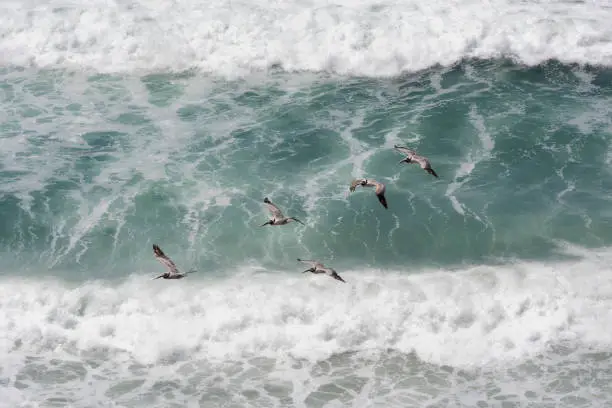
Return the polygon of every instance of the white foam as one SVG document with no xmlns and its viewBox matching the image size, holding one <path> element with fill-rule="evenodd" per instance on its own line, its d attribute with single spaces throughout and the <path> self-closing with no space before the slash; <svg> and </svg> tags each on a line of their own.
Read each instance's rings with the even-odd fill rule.
<svg viewBox="0 0 612 408">
<path fill-rule="evenodd" d="M 479 266 L 456 271 L 422 271 L 415 275 L 378 271 L 340 271 L 348 284 L 340 284 L 326 277 L 276 272 L 246 273 L 239 279 L 223 280 L 200 277 L 178 282 L 150 281 L 147 276 L 135 276 L 118 286 L 92 282 L 71 289 L 61 282 L 4 279 L 0 289 L 0 358 L 34 355 L 46 356 L 87 352 L 97 349 L 110 349 L 119 360 L 128 357 L 143 363 L 156 363 L 176 353 L 210 361 L 239 360 L 253 355 L 281 359 L 285 356 L 317 360 L 347 351 L 396 349 L 405 353 L 413 351 L 424 361 L 463 367 L 520 362 L 564 341 L 595 349 L 608 349 L 612 343 L 612 335 L 607 329 L 612 323 L 612 282 L 608 269 L 612 252 L 593 253 L 583 249 L 588 256 L 582 260 L 562 263 L 519 263 L 499 267 Z"/>
<path fill-rule="evenodd" d="M 286 70 L 321 71 L 370 76 L 395 75 L 403 71 L 415 71 L 438 64 L 450 65 L 466 57 L 493 58 L 503 56 L 512 57 L 525 64 L 537 64 L 552 58 L 567 62 L 611 65 L 612 61 L 612 10 L 608 1 L 572 2 L 517 2 L 509 0 L 468 1 L 414 0 L 399 2 L 390 0 L 334 1 L 323 0 L 274 2 L 266 0 L 243 2 L 232 0 L 213 0 L 206 2 L 192 0 L 131 2 L 43 0 L 39 1 L 5 1 L 0 6 L 0 52 L 4 64 L 44 67 L 61 67 L 111 73 L 124 72 L 196 69 L 219 75 L 236 76 L 281 65 Z"/>
<path fill-rule="evenodd" d="M 449 199 L 454 210 L 461 215 L 465 216 L 466 211 L 466 206 L 459 201 L 455 194 L 465 183 L 469 181 L 471 173 L 479 163 L 490 158 L 495 144 L 493 139 L 487 130 L 484 119 L 479 113 L 475 105 L 472 105 L 469 114 L 470 120 L 474 127 L 479 140 L 475 145 L 469 148 L 455 174 L 454 179 L 448 186 L 445 194 Z M 470 211 L 470 215 L 481 222 L 486 223 L 474 212 Z"/>
</svg>

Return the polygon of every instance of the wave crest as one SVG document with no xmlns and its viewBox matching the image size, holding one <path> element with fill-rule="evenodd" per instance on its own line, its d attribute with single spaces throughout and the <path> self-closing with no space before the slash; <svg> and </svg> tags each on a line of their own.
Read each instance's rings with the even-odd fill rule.
<svg viewBox="0 0 612 408">
<path fill-rule="evenodd" d="M 416 71 L 437 65 L 449 65 L 466 58 L 487 58 L 508 57 L 530 66 L 553 58 L 568 63 L 612 65 L 612 9 L 596 3 L 554 2 L 514 2 L 507 0 L 452 2 L 416 0 L 401 3 L 369 1 L 331 3 L 317 0 L 307 3 L 296 1 L 243 3 L 226 0 L 217 0 L 202 3 L 192 0 L 135 2 L 126 4 L 112 4 L 99 0 L 83 5 L 46 0 L 44 4 L 29 2 L 0 5 L 0 51 L 6 64 L 52 68 L 85 69 L 107 73 L 198 70 L 220 76 L 237 76 L 278 67 L 291 71 L 325 71 L 350 75 L 373 76 L 391 76 L 408 71 Z"/>
<path fill-rule="evenodd" d="M 546 351 L 552 345 L 568 342 L 593 348 L 608 347 L 612 338 L 603 328 L 609 327 L 611 314 L 607 313 L 611 290 L 610 280 L 597 272 L 602 261 L 596 258 L 610 258 L 610 252 L 595 257 L 591 254 L 583 260 L 557 264 L 521 263 L 497 267 L 478 266 L 454 272 L 443 271 L 408 275 L 403 272 L 343 271 L 347 285 L 339 285 L 327 277 L 298 275 L 290 277 L 283 273 L 258 273 L 251 269 L 242 269 L 231 280 L 194 277 L 188 285 L 160 283 L 137 276 L 117 286 L 92 282 L 73 290 L 61 283 L 5 282 L 0 290 L 0 322 L 4 328 L 1 354 L 5 356 L 56 353 L 61 351 L 82 353 L 103 349 L 128 355 L 145 364 L 155 363 L 177 353 L 213 361 L 236 360 L 258 356 L 276 359 L 286 356 L 317 361 L 343 352 L 395 349 L 403 353 L 414 353 L 425 362 L 463 367 L 519 361 Z"/>
</svg>

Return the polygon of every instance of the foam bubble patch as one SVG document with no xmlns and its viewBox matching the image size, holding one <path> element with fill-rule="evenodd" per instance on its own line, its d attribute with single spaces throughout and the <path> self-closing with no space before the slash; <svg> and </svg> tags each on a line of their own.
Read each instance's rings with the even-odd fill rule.
<svg viewBox="0 0 612 408">
<path fill-rule="evenodd" d="M 579 3 L 573 2 L 515 2 L 500 0 L 458 2 L 413 0 L 406 2 L 379 1 L 339 2 L 316 1 L 307 3 L 295 1 L 278 3 L 265 1 L 245 2 L 219 0 L 203 3 L 192 0 L 132 2 L 93 1 L 86 3 L 45 0 L 45 2 L 4 2 L 0 10 L 0 51 L 5 62 L 13 65 L 78 70 L 84 69 L 108 73 L 178 71 L 195 69 L 216 75 L 233 77 L 280 67 L 289 71 L 323 71 L 362 76 L 391 76 L 408 71 L 417 71 L 436 65 L 451 65 L 465 58 L 512 58 L 532 66 L 553 58 L 568 63 L 607 65 L 612 63 L 611 9 L 596 2 Z"/>
<path fill-rule="evenodd" d="M 422 402 L 443 399 L 449 383 L 456 383 L 461 398 L 487 399 L 477 384 L 496 380 L 498 394 L 515 401 L 543 398 L 543 387 L 555 380 L 533 369 L 533 364 L 575 368 L 589 363 L 590 371 L 606 361 L 605 353 L 612 341 L 606 329 L 611 323 L 612 280 L 603 272 L 611 254 L 603 252 L 576 261 L 553 264 L 519 263 L 496 267 L 480 266 L 452 271 L 423 271 L 417 275 L 369 270 L 342 272 L 348 284 L 340 284 L 324 276 L 243 271 L 241 280 L 192 276 L 182 281 L 152 281 L 137 275 L 118 285 L 91 282 L 74 288 L 58 281 L 39 282 L 5 279 L 0 290 L 0 355 L 7 364 L 1 377 L 12 388 L 11 400 L 23 402 L 26 395 L 19 391 L 25 383 L 32 387 L 27 395 L 76 401 L 101 392 L 128 403 L 136 398 L 147 398 L 153 406 L 197 400 L 210 402 L 222 397 L 258 406 L 276 406 L 283 397 L 310 406 L 309 400 L 356 402 L 368 395 L 393 404 L 410 397 Z M 570 382 L 557 390 L 561 397 L 574 389 Z M 515 395 L 510 389 L 518 384 L 531 394 Z M 47 383 L 63 384 L 56 392 L 40 385 Z M 382 392 L 386 383 L 391 393 Z M 418 383 L 421 392 L 413 394 Z"/>
<path fill-rule="evenodd" d="M 288 355 L 301 359 L 317 360 L 348 351 L 391 348 L 407 353 L 413 352 L 426 362 L 458 366 L 483 365 L 522 359 L 546 351 L 548 346 L 569 339 L 594 348 L 610 344 L 610 335 L 595 328 L 605 327 L 612 316 L 604 304 L 612 293 L 611 281 L 591 261 L 561 264 L 517 264 L 498 268 L 482 266 L 455 272 L 433 272 L 410 276 L 391 272 L 361 271 L 343 272 L 347 285 L 319 276 L 259 273 L 228 280 L 190 276 L 188 281 L 150 281 L 144 277 L 135 277 L 116 287 L 106 284 L 90 283 L 70 289 L 58 282 L 44 283 L 7 280 L 2 288 L 4 353 L 45 354 L 58 348 L 80 353 L 100 347 L 125 353 L 143 363 L 153 363 L 176 351 L 211 360 L 239 359 L 259 355 L 275 358 Z"/>
</svg>

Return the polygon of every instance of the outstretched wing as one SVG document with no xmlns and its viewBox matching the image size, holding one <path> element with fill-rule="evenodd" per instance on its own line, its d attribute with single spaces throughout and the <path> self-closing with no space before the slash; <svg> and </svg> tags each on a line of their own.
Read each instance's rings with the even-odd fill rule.
<svg viewBox="0 0 612 408">
<path fill-rule="evenodd" d="M 431 167 L 430 163 L 428 159 L 422 156 L 418 155 L 414 155 L 411 160 L 418 163 L 422 169 L 427 169 Z"/>
<path fill-rule="evenodd" d="M 377 197 L 379 201 L 383 206 L 383 207 L 388 209 L 388 205 L 385 197 L 384 194 L 377 194 Z"/>
<path fill-rule="evenodd" d="M 172 260 L 165 255 L 165 254 L 158 245 L 154 244 L 153 243 L 153 248 L 154 254 L 157 260 L 161 263 L 168 269 L 171 274 L 179 274 L 178 268 L 176 266 Z"/>
<path fill-rule="evenodd" d="M 355 191 L 356 187 L 362 183 L 363 179 L 355 179 L 351 182 L 349 190 L 352 192 Z"/>
<path fill-rule="evenodd" d="M 305 260 L 298 258 L 297 257 L 297 261 L 307 264 L 311 267 L 317 269 L 317 268 L 320 269 L 324 268 L 323 264 L 318 261 L 314 260 Z"/>
<path fill-rule="evenodd" d="M 413 150 L 403 146 L 398 145 L 394 145 L 394 149 L 398 150 L 400 152 L 405 155 L 409 157 L 416 155 L 416 152 Z"/>
<path fill-rule="evenodd" d="M 327 267 L 326 272 L 327 274 L 333 278 L 342 282 L 346 283 L 346 281 L 339 275 L 337 273 L 334 269 L 328 268 Z"/>
<path fill-rule="evenodd" d="M 368 180 L 371 185 L 375 187 L 375 192 L 377 195 L 384 194 L 386 190 L 386 186 L 384 183 L 373 180 Z"/>
<path fill-rule="evenodd" d="M 266 205 L 271 214 L 274 219 L 280 219 L 284 218 L 284 216 L 281 210 L 266 197 L 265 199 L 264 197 L 264 202 Z"/>
<path fill-rule="evenodd" d="M 289 217 L 289 220 L 292 220 L 299 223 L 303 225 L 305 225 L 302 221 L 294 217 Z"/>
</svg>

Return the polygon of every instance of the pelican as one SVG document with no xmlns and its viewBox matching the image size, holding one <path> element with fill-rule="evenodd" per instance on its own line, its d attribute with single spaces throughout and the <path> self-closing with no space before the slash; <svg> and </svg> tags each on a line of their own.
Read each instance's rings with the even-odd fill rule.
<svg viewBox="0 0 612 408">
<path fill-rule="evenodd" d="M 412 163 L 418 163 L 422 169 L 437 178 L 439 177 L 431 167 L 429 160 L 426 158 L 417 154 L 415 151 L 403 146 L 395 145 L 394 144 L 394 148 L 406 156 L 406 157 L 399 162 L 400 163 L 404 162 L 409 164 Z"/>
<path fill-rule="evenodd" d="M 386 199 L 384 195 L 386 188 L 385 184 L 370 179 L 358 178 L 360 179 L 355 179 L 351 182 L 350 189 L 349 187 L 350 192 L 354 192 L 357 186 L 361 185 L 363 187 L 375 187 L 375 193 L 377 197 L 380 202 L 384 207 L 384 208 L 388 208 Z"/>
<path fill-rule="evenodd" d="M 187 274 L 195 272 L 194 270 L 184 273 L 180 273 L 178 269 L 172 260 L 168 258 L 158 245 L 153 244 L 153 248 L 154 254 L 157 260 L 165 266 L 169 271 L 152 279 L 157 279 L 161 278 L 166 279 L 180 279 L 186 276 Z"/>
<path fill-rule="evenodd" d="M 272 216 L 270 220 L 260 226 L 272 225 L 275 226 L 280 225 L 284 225 L 290 223 L 291 221 L 295 221 L 303 225 L 305 224 L 294 217 L 285 217 L 280 209 L 274 204 L 265 196 L 264 202 L 268 208 Z"/>
<path fill-rule="evenodd" d="M 312 260 L 304 260 L 297 257 L 297 261 L 310 265 L 310 268 L 302 272 L 304 273 L 309 272 L 316 274 L 326 274 L 333 278 L 342 282 L 346 283 L 337 273 L 334 269 L 325 267 L 323 264 L 318 261 Z"/>
</svg>

